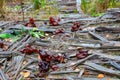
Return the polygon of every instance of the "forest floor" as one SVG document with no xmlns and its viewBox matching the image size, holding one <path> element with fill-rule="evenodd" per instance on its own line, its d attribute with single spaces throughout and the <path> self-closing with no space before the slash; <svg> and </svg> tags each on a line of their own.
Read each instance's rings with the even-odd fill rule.
<svg viewBox="0 0 120 80">
<path fill-rule="evenodd" d="M 31 18 L 28 21 L 28 16 L 24 18 L 26 20 L 23 22 L 21 17 L 10 21 L 0 21 L 0 33 L 1 31 L 0 38 L 0 80 L 120 80 L 120 25 L 120 12 L 112 10 L 111 12 L 107 12 L 101 16 L 99 17 L 91 17 L 82 13 L 80 14 L 73 13 L 67 14 L 60 14 L 56 16 L 52 15 L 49 15 L 53 17 L 49 18 L 48 16 L 44 16 L 44 18 L 43 18 L 38 15 L 35 19 Z"/>
</svg>

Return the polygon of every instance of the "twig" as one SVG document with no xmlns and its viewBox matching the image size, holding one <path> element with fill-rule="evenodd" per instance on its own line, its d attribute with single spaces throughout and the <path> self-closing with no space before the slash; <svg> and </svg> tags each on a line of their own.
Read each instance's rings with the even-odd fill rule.
<svg viewBox="0 0 120 80">
<path fill-rule="evenodd" d="M 94 54 L 91 55 L 83 59 L 79 60 L 72 64 L 70 64 L 68 65 L 67 63 L 66 67 L 70 67 L 75 65 L 76 66 L 77 66 L 83 62 L 89 59 L 94 56 L 96 55 Z"/>
<path fill-rule="evenodd" d="M 79 72 L 78 76 L 80 79 L 83 74 L 85 70 L 83 69 Z"/>
<path fill-rule="evenodd" d="M 6 76 L 2 70 L 0 68 L 0 75 L 2 79 L 3 80 L 8 80 Z"/>
<path fill-rule="evenodd" d="M 53 71 L 55 72 L 51 72 L 49 73 L 53 75 L 60 74 L 64 74 L 75 73 L 79 73 L 81 71 Z"/>
</svg>

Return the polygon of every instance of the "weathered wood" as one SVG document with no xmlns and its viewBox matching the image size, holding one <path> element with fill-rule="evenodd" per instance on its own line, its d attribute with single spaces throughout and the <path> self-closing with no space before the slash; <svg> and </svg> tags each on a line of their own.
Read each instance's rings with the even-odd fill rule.
<svg viewBox="0 0 120 80">
<path fill-rule="evenodd" d="M 72 64 L 71 64 L 68 65 L 67 63 L 66 67 L 75 66 L 77 66 L 82 63 L 94 56 L 96 55 L 94 54 L 91 55 L 83 59 L 81 59 Z"/>
<path fill-rule="evenodd" d="M 96 18 L 86 18 L 84 19 L 80 19 L 70 20 L 59 22 L 59 25 L 65 24 L 66 23 L 70 23 L 74 22 L 78 21 L 76 22 L 85 21 L 91 21 L 95 19 Z"/>
<path fill-rule="evenodd" d="M 81 78 L 85 70 L 86 69 L 83 69 L 79 72 L 78 77 Z"/>
<path fill-rule="evenodd" d="M 109 48 L 107 49 L 113 48 L 117 48 L 115 49 L 120 48 L 120 42 L 118 41 L 109 41 L 107 42 L 103 42 L 101 45 L 102 48 Z"/>
<path fill-rule="evenodd" d="M 9 51 L 13 51 L 16 47 L 20 46 L 20 44 L 21 44 L 30 36 L 28 35 L 27 34 L 24 38 L 17 42 L 13 44 L 14 45 L 10 47 Z"/>
<path fill-rule="evenodd" d="M 89 62 L 85 62 L 84 64 L 91 67 L 95 70 L 101 72 L 108 74 L 113 75 L 120 77 L 120 71 L 116 71 L 111 69 L 109 69 L 97 64 Z"/>
<path fill-rule="evenodd" d="M 11 29 L 17 29 L 21 30 L 22 28 L 22 27 L 26 30 L 32 30 L 34 28 L 30 27 L 26 27 L 23 25 L 17 25 L 13 27 L 8 28 Z M 53 32 L 57 30 L 55 29 L 48 29 L 44 27 L 40 27 L 42 28 L 37 28 L 36 31 L 41 31 L 53 33 Z"/>
<path fill-rule="evenodd" d="M 120 64 L 116 63 L 115 61 L 109 60 L 110 64 L 114 67 L 120 71 Z"/>
<path fill-rule="evenodd" d="M 64 74 L 75 73 L 79 73 L 81 71 L 54 71 L 49 73 L 53 75 L 60 74 Z"/>
<path fill-rule="evenodd" d="M 3 71 L 0 69 L 0 76 L 2 80 L 8 80 L 8 79 Z"/>
<path fill-rule="evenodd" d="M 108 41 L 106 38 L 102 37 L 96 33 L 89 31 L 89 34 L 98 39 L 105 42 L 109 42 Z"/>
<path fill-rule="evenodd" d="M 120 57 L 119 56 L 111 55 L 103 53 L 100 52 L 102 51 L 91 51 L 91 54 L 95 54 L 101 57 L 110 59 L 118 61 L 120 61 Z"/>
<path fill-rule="evenodd" d="M 51 43 L 47 43 L 35 41 L 35 44 L 39 46 L 45 46 L 48 47 L 53 45 Z"/>
<path fill-rule="evenodd" d="M 6 22 L 0 22 L 0 28 L 2 28 L 6 25 L 12 22 L 8 21 Z"/>
<path fill-rule="evenodd" d="M 20 70 L 22 70 L 27 67 L 27 66 L 33 64 L 31 63 L 39 62 L 35 60 L 32 60 L 30 61 L 23 66 L 22 66 Z"/>
<path fill-rule="evenodd" d="M 99 80 L 98 78 L 86 77 L 78 78 L 80 77 L 70 77 L 74 79 L 72 80 Z M 63 77 L 48 77 L 48 79 L 56 80 L 60 79 L 59 80 L 65 79 L 69 80 L 69 78 Z M 107 77 L 100 79 L 101 80 L 110 80 L 108 79 L 113 80 L 120 80 L 116 78 L 108 78 Z M 40 79 L 44 80 L 46 79 L 40 78 L 39 79 L 40 80 Z M 35 78 L 37 79 L 39 78 Z"/>
<path fill-rule="evenodd" d="M 17 76 L 20 71 L 20 69 L 22 65 L 25 55 L 23 56 L 21 57 L 23 58 L 21 58 L 16 71 L 14 76 L 15 80 Z"/>
<path fill-rule="evenodd" d="M 25 41 L 27 42 L 23 42 L 22 45 L 16 48 L 15 51 L 19 50 L 24 47 L 26 46 L 26 44 L 32 43 L 36 40 L 34 38 L 30 37 Z"/>
<path fill-rule="evenodd" d="M 95 31 L 100 32 L 105 32 L 116 33 L 120 33 L 120 28 L 119 27 L 117 28 L 112 28 L 102 27 L 99 27 L 95 28 Z"/>
</svg>

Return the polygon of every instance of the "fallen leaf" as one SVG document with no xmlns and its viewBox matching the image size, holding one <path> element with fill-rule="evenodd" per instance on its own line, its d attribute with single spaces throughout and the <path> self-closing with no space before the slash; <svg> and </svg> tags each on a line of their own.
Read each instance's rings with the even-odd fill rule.
<svg viewBox="0 0 120 80">
<path fill-rule="evenodd" d="M 26 61 L 24 61 L 23 63 L 25 66 L 26 62 Z"/>
<path fill-rule="evenodd" d="M 109 78 L 107 78 L 107 80 L 112 80 Z"/>
<path fill-rule="evenodd" d="M 98 74 L 97 78 L 104 78 L 104 74 Z"/>
<path fill-rule="evenodd" d="M 25 72 L 20 72 L 20 74 L 26 78 L 29 76 L 30 76 L 30 71 L 23 71 Z"/>
<path fill-rule="evenodd" d="M 5 45 L 2 47 L 7 50 L 9 47 Z"/>
</svg>

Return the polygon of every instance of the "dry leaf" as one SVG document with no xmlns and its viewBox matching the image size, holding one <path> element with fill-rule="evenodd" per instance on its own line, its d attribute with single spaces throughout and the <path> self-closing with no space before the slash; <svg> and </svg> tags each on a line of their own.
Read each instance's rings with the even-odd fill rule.
<svg viewBox="0 0 120 80">
<path fill-rule="evenodd" d="M 21 75 L 23 75 L 23 72 L 20 72 Z"/>
<path fill-rule="evenodd" d="M 4 40 L 7 42 L 12 42 L 12 39 L 10 38 Z"/>
<path fill-rule="evenodd" d="M 89 71 L 85 70 L 84 72 L 84 76 L 88 76 L 89 75 Z"/>
<path fill-rule="evenodd" d="M 38 53 L 38 59 L 41 60 L 41 58 Z"/>
<path fill-rule="evenodd" d="M 30 76 L 30 71 L 23 71 L 25 72 L 20 72 L 20 74 L 26 78 L 29 76 Z"/>
<path fill-rule="evenodd" d="M 23 63 L 25 66 L 26 62 L 26 61 L 24 61 Z"/>
<path fill-rule="evenodd" d="M 111 80 L 109 77 L 107 80 Z"/>
<path fill-rule="evenodd" d="M 97 78 L 104 78 L 104 74 L 98 74 Z"/>
<path fill-rule="evenodd" d="M 9 47 L 5 45 L 2 47 L 7 50 Z"/>
</svg>

